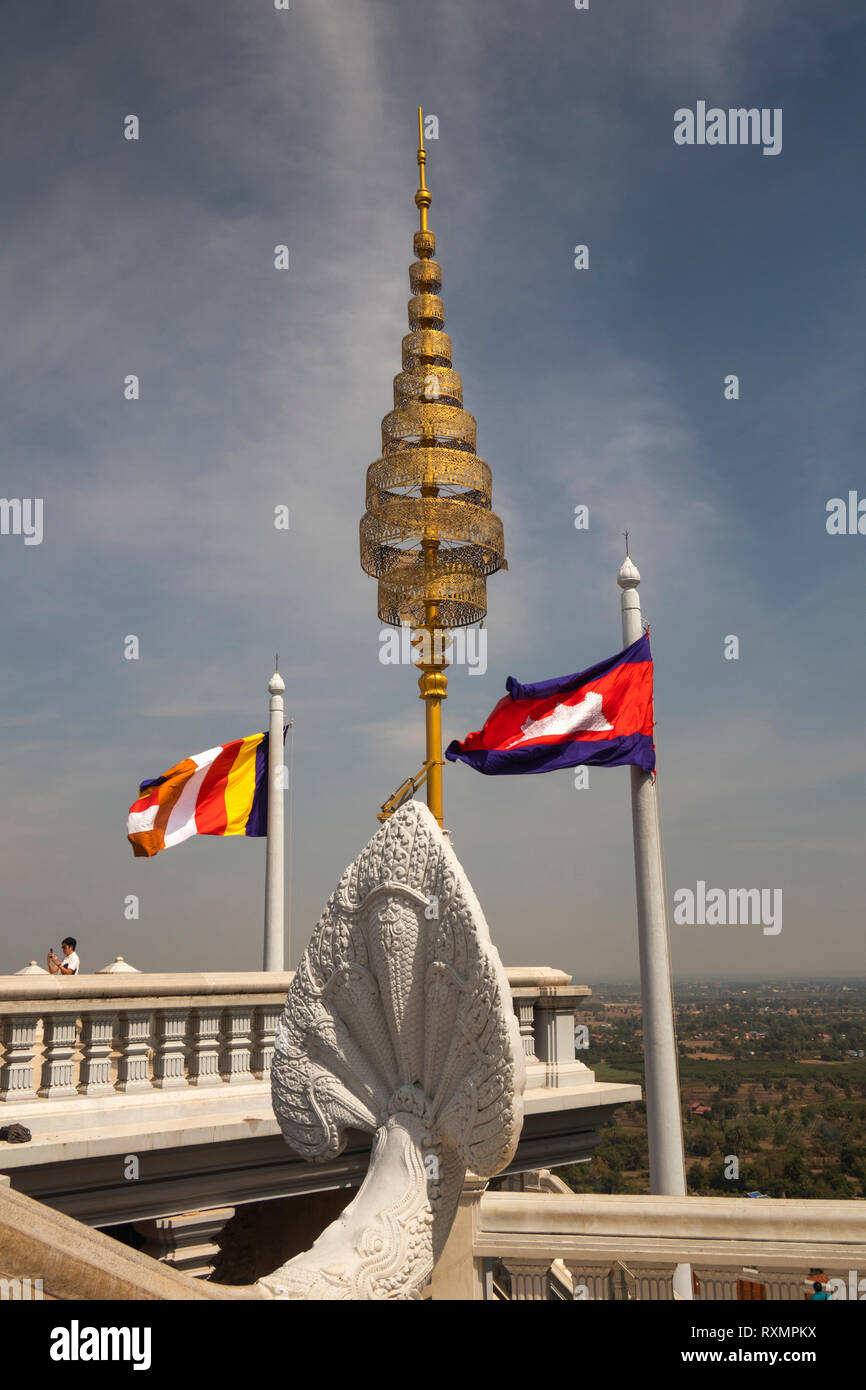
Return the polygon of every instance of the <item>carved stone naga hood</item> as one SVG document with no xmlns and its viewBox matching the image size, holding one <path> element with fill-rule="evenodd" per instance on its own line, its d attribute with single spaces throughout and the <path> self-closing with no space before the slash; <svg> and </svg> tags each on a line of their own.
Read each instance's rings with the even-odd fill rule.
<svg viewBox="0 0 866 1390">
<path fill-rule="evenodd" d="M 289 1146 L 314 1163 L 340 1154 L 350 1128 L 374 1134 L 370 1168 L 356 1198 L 309 1249 L 258 1283 L 264 1296 L 295 1299 L 403 1299 L 420 1297 L 450 1231 L 467 1170 L 486 1178 L 510 1163 L 522 1128 L 523 1054 L 506 977 L 479 904 L 459 861 L 425 805 L 412 801 L 397 810 L 344 873 L 321 918 L 289 990 L 276 1041 L 271 1083 L 275 1113 Z"/>
</svg>

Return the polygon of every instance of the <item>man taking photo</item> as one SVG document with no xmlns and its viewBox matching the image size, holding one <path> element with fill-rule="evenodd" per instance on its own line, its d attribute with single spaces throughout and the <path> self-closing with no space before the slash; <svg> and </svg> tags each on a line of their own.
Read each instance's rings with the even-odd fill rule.
<svg viewBox="0 0 866 1390">
<path fill-rule="evenodd" d="M 76 952 L 76 938 L 68 937 L 61 942 L 64 955 L 62 962 L 51 949 L 47 955 L 47 964 L 50 974 L 77 975 L 80 970 L 80 960 Z"/>
</svg>

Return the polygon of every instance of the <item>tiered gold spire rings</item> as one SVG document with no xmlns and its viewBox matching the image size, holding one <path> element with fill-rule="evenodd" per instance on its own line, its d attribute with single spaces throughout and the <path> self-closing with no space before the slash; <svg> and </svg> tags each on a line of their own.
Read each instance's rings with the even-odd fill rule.
<svg viewBox="0 0 866 1390">
<path fill-rule="evenodd" d="M 472 623 L 486 617 L 486 576 L 506 567 L 502 523 L 492 510 L 492 481 L 489 466 L 476 455 L 476 420 L 464 410 L 462 380 L 452 366 L 450 337 L 443 331 L 442 272 L 434 258 L 436 241 L 426 222 L 432 196 L 426 186 L 422 111 L 419 106 L 418 189 L 414 197 L 421 221 L 413 242 L 416 259 L 410 268 L 409 334 L 403 339 L 402 370 L 394 379 L 394 408 L 382 421 L 382 456 L 367 469 L 366 512 L 360 524 L 361 568 L 378 579 L 378 610 L 381 621 L 394 626 L 411 625 L 418 656 L 420 697 L 425 701 L 427 789 L 428 806 L 442 825 L 442 756 L 441 701 L 447 696 L 447 630 Z"/>
</svg>

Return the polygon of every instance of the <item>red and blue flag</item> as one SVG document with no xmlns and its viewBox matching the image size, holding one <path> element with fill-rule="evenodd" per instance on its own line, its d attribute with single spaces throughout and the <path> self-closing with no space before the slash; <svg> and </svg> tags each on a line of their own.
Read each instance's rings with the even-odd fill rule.
<svg viewBox="0 0 866 1390">
<path fill-rule="evenodd" d="M 506 683 L 507 695 L 500 700 L 480 731 L 471 733 L 462 741 L 453 741 L 446 750 L 446 759 L 463 761 L 486 775 L 538 773 L 585 764 L 612 766 L 634 763 L 648 773 L 655 770 L 655 751 L 653 741 L 653 668 L 648 633 L 617 655 L 583 672 L 526 686 L 510 676 Z"/>
</svg>

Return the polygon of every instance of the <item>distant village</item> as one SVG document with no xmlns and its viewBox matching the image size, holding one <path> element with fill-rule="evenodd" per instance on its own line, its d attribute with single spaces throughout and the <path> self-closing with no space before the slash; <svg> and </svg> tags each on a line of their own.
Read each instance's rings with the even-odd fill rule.
<svg viewBox="0 0 866 1390">
<path fill-rule="evenodd" d="M 866 985 L 832 983 L 821 986 L 756 984 L 749 986 L 678 985 L 676 992 L 676 1022 L 681 1055 L 701 1061 L 735 1061 L 746 1057 L 791 1058 L 799 1061 L 836 1062 L 866 1058 Z M 600 1062 L 637 1049 L 642 1038 L 640 997 L 637 987 L 595 986 L 592 997 L 580 1008 L 579 1021 L 588 1026 L 593 1053 Z M 614 990 L 628 997 L 608 998 Z"/>
<path fill-rule="evenodd" d="M 866 1196 L 866 1123 L 862 1102 L 866 1092 L 866 981 L 723 983 L 680 981 L 676 985 L 676 1020 L 689 1192 L 718 1195 L 820 1198 Z M 600 983 L 578 1013 L 581 1056 L 601 1080 L 643 1081 L 641 1006 L 638 986 Z M 619 1112 L 607 1127 L 591 1168 L 571 1170 L 569 1178 L 577 1190 L 639 1192 L 649 1190 L 644 1105 Z"/>
</svg>

